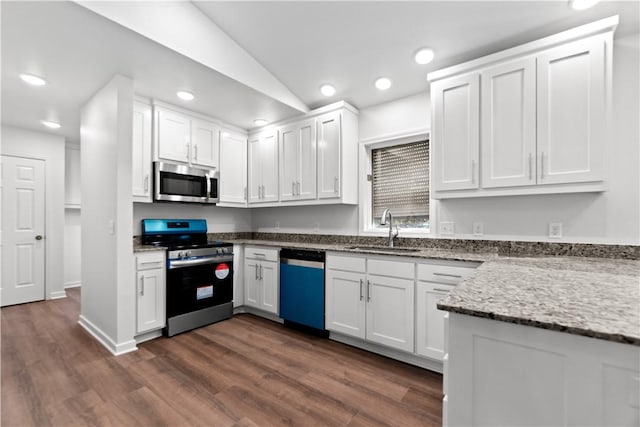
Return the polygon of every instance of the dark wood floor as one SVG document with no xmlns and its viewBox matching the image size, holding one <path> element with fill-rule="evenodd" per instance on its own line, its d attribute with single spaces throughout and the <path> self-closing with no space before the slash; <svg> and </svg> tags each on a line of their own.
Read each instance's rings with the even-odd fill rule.
<svg viewBox="0 0 640 427">
<path fill-rule="evenodd" d="M 73 288 L 66 299 L 35 303 L 1 309 L 1 422 L 3 426 L 144 425 L 260 426 L 279 425 L 363 426 L 368 425 L 423 426 L 441 424 L 442 377 L 438 374 L 372 354 L 325 339 L 313 337 L 251 315 L 238 315 L 232 319 L 171 338 L 160 338 L 140 345 L 138 351 L 117 357 L 113 356 L 77 325 L 80 291 Z"/>
</svg>

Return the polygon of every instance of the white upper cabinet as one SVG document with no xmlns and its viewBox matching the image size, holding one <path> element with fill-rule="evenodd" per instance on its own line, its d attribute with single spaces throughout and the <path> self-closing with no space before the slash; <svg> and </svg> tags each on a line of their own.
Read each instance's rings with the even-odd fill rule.
<svg viewBox="0 0 640 427">
<path fill-rule="evenodd" d="M 433 183 L 436 190 L 449 190 L 472 189 L 478 188 L 479 126 L 479 75 L 475 73 L 469 75 L 438 81 L 431 86 L 431 98 L 434 112 L 433 133 L 433 141 L 438 141 L 432 145 L 433 155 Z"/>
<path fill-rule="evenodd" d="M 603 159 L 607 133 L 606 128 L 607 109 L 606 108 L 607 70 L 605 50 L 606 40 L 602 35 L 575 42 L 546 51 L 538 56 L 538 84 L 537 88 L 538 102 L 538 146 L 539 166 L 538 170 L 539 184 L 569 183 L 602 180 L 603 176 Z"/>
<path fill-rule="evenodd" d="M 316 134 L 316 119 L 309 119 L 283 127 L 279 130 L 280 142 L 279 146 L 280 152 L 280 200 L 299 200 L 316 198 L 317 143 Z"/>
<path fill-rule="evenodd" d="M 440 198 L 603 191 L 605 149 L 607 145 L 611 87 L 613 32 L 618 21 L 617 16 L 606 19 L 450 68 L 430 73 L 432 104 L 432 156 L 433 197 Z M 476 168 L 479 152 L 482 163 Z"/>
<path fill-rule="evenodd" d="M 170 160 L 187 163 L 189 162 L 190 154 L 190 121 L 189 116 L 166 109 L 157 108 L 157 129 L 158 149 L 157 151 L 159 159 L 166 160 Z"/>
<path fill-rule="evenodd" d="M 318 198 L 339 198 L 341 193 L 341 115 L 339 111 L 323 114 L 318 119 Z"/>
<path fill-rule="evenodd" d="M 247 202 L 247 136 L 224 129 L 220 131 L 220 202 L 218 205 L 228 204 L 245 206 Z"/>
<path fill-rule="evenodd" d="M 134 101 L 133 110 L 132 160 L 132 193 L 134 202 L 145 202 L 150 203 L 152 200 L 151 182 L 152 176 L 152 164 L 151 160 L 152 144 L 152 109 L 151 105 L 138 101 Z"/>
<path fill-rule="evenodd" d="M 536 123 L 535 72 L 535 58 L 531 57 L 485 69 L 481 74 L 482 110 L 482 162 L 481 167 L 483 188 L 496 187 L 503 187 L 536 184 L 536 148 L 535 129 Z"/>
<path fill-rule="evenodd" d="M 190 165 L 216 169 L 219 167 L 219 133 L 220 127 L 215 123 L 193 115 L 176 111 L 160 106 L 156 106 L 157 134 L 157 159 L 185 163 Z"/>
<path fill-rule="evenodd" d="M 278 201 L 278 132 L 275 130 L 268 130 L 249 136 L 249 160 L 249 184 L 248 195 L 249 203 L 260 203 Z"/>
<path fill-rule="evenodd" d="M 191 119 L 191 156 L 190 160 L 193 165 L 203 166 L 213 168 L 218 168 L 219 164 L 219 136 L 220 130 L 219 126 L 214 123 L 208 121 L 197 119 Z"/>
</svg>

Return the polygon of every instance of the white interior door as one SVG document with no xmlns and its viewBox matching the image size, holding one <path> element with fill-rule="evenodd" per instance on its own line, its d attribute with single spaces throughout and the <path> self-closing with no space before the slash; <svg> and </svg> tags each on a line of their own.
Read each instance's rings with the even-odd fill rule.
<svg viewBox="0 0 640 427">
<path fill-rule="evenodd" d="M 0 305 L 4 306 L 42 300 L 45 296 L 45 245 L 44 241 L 45 221 L 45 161 L 2 155 L 2 168 L 0 188 L 2 204 L 1 215 L 2 244 L 0 248 L 2 263 L 0 298 Z"/>
</svg>

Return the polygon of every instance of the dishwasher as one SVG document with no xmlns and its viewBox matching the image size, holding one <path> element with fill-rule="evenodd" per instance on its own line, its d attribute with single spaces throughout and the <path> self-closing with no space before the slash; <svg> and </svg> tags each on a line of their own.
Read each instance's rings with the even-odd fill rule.
<svg viewBox="0 0 640 427">
<path fill-rule="evenodd" d="M 309 331 L 326 335 L 325 326 L 325 253 L 320 251 L 301 249 L 285 249 L 280 250 L 280 316 L 284 321 L 285 325 L 293 327 L 300 327 Z"/>
</svg>

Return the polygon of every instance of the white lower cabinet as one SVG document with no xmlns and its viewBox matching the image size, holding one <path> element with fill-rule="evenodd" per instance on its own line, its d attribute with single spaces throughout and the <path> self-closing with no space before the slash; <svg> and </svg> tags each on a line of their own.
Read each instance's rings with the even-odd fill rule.
<svg viewBox="0 0 640 427">
<path fill-rule="evenodd" d="M 278 253 L 278 249 L 255 247 L 245 247 L 245 259 L 244 263 L 245 305 L 251 307 L 275 314 L 279 314 L 279 276 Z"/>
<path fill-rule="evenodd" d="M 416 353 L 420 355 L 440 360 L 442 360 L 444 355 L 444 319 L 446 312 L 437 309 L 437 303 L 448 294 L 448 292 L 455 287 L 452 286 L 419 281 L 416 286 L 416 299 L 417 303 L 416 322 Z"/>
<path fill-rule="evenodd" d="M 137 309 L 136 316 L 136 333 L 139 334 L 153 330 L 160 329 L 165 326 L 166 318 L 165 302 L 166 300 L 166 273 L 165 264 L 166 256 L 165 251 L 154 251 L 150 252 L 136 253 L 136 305 Z"/>
<path fill-rule="evenodd" d="M 325 329 L 405 351 L 413 352 L 414 319 L 413 315 L 414 295 L 413 263 L 390 261 L 358 257 L 339 256 L 328 254 L 326 264 L 326 316 Z M 381 268 L 388 268 L 390 275 L 401 271 L 410 271 L 410 277 L 392 277 L 367 273 L 372 270 L 377 272 L 380 263 L 386 264 Z"/>
</svg>

